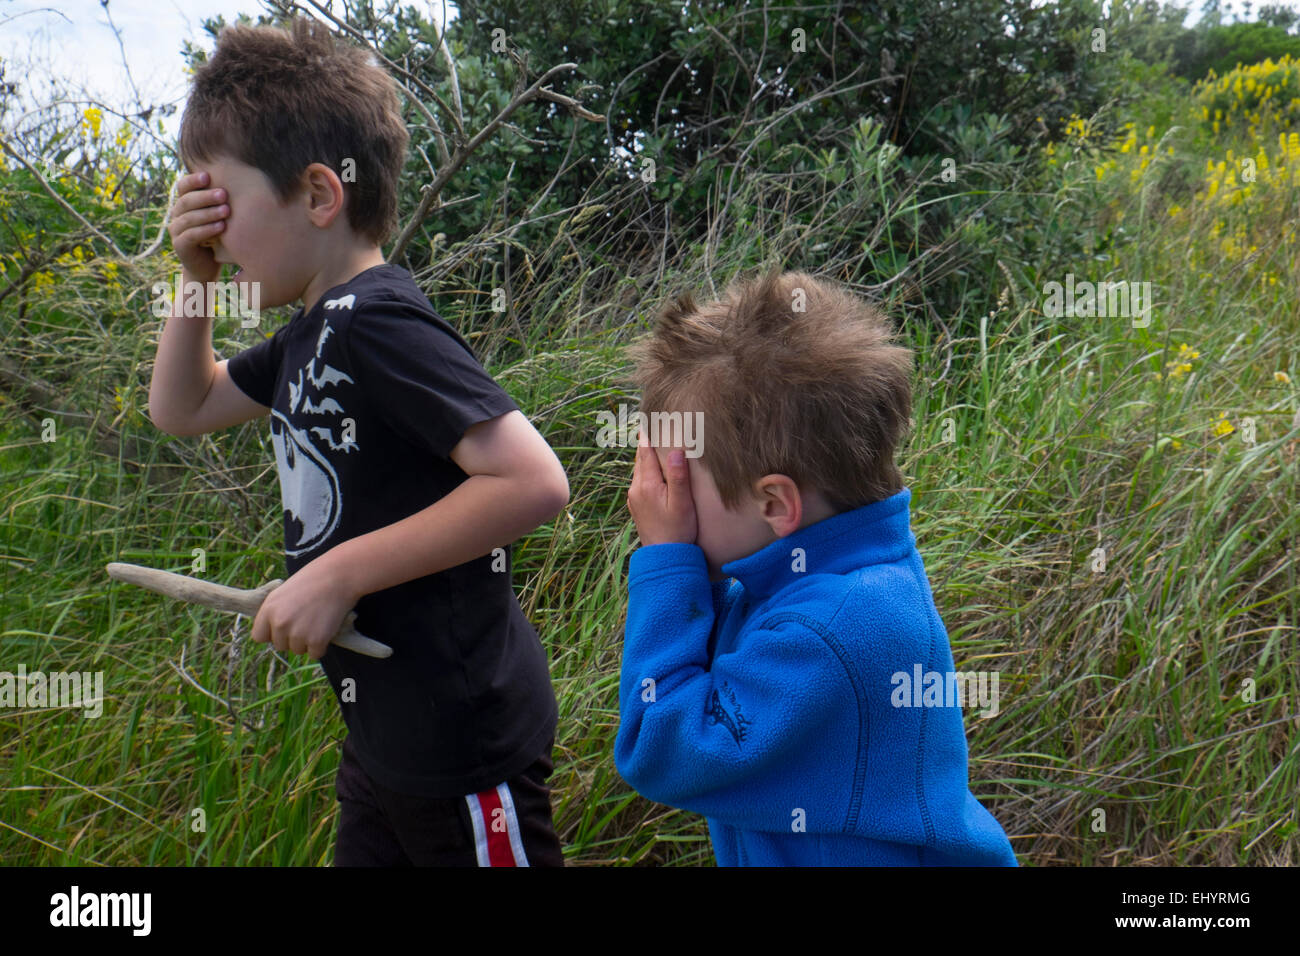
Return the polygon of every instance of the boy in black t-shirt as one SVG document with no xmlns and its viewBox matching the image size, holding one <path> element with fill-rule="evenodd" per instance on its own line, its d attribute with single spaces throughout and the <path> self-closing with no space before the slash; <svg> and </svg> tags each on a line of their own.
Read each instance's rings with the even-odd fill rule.
<svg viewBox="0 0 1300 956">
<path fill-rule="evenodd" d="M 546 787 L 557 715 L 544 648 L 518 605 L 511 583 L 510 543 L 561 512 L 568 499 L 568 479 L 552 450 L 401 267 L 385 263 L 379 247 L 395 226 L 397 181 L 408 139 L 392 81 L 364 51 L 336 41 L 322 25 L 299 19 L 286 30 L 237 26 L 222 31 L 214 55 L 196 71 L 179 144 L 187 167 L 169 226 L 185 283 L 213 284 L 223 264 L 238 264 L 234 283 L 256 283 L 261 306 L 303 301 L 291 321 L 258 345 L 217 364 L 211 354 L 211 305 L 193 317 L 178 298 L 161 337 L 150 392 L 150 418 L 172 435 L 198 435 L 269 414 L 283 502 L 287 581 L 269 595 L 253 621 L 252 638 L 320 660 L 348 725 L 336 786 L 341 811 L 335 865 L 563 865 Z M 328 643 L 353 608 L 356 630 L 394 648 L 390 659 L 368 658 Z"/>
</svg>

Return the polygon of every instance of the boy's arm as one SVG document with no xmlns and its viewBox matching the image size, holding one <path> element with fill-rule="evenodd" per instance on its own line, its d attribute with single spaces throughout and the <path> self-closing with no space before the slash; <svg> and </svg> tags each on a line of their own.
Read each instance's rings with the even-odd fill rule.
<svg viewBox="0 0 1300 956">
<path fill-rule="evenodd" d="M 794 619 L 745 632 L 735 652 L 716 654 L 710 665 L 707 646 L 715 620 L 704 552 L 692 543 L 663 543 L 638 549 L 630 558 L 629 600 L 620 688 L 621 721 L 615 745 L 615 763 L 621 775 L 638 791 L 657 802 L 688 809 L 740 828 L 788 833 L 799 809 L 811 817 L 848 800 L 849 786 L 832 795 L 819 791 L 817 781 L 795 772 L 798 764 L 811 757 L 824 763 L 842 750 L 849 764 L 840 773 L 852 775 L 858 739 L 847 740 L 837 719 L 856 697 L 843 666 L 824 639 Z"/>
<path fill-rule="evenodd" d="M 202 403 L 212 383 L 215 363 L 211 342 L 212 320 L 205 301 L 205 316 L 184 316 L 183 311 L 184 297 L 172 301 L 172 313 L 167 319 L 159 340 L 149 391 L 149 416 L 154 425 L 164 432 L 179 434 L 184 430 L 184 423 Z M 188 282 L 194 281 L 188 272 L 183 272 L 183 288 L 189 288 Z"/>
<path fill-rule="evenodd" d="M 270 408 L 250 398 L 235 384 L 228 371 L 228 360 L 223 360 L 214 364 L 211 382 L 197 409 L 186 418 L 161 424 L 153 409 L 165 407 L 150 401 L 151 419 L 158 428 L 172 435 L 182 437 L 198 435 L 231 427 L 269 414 Z"/>
<path fill-rule="evenodd" d="M 523 414 L 516 410 L 469 427 L 449 456 L 470 477 L 433 505 L 400 521 L 341 543 L 320 558 L 353 599 L 464 563 L 510 544 L 562 511 L 570 496 L 566 474 L 551 448 Z"/>
</svg>

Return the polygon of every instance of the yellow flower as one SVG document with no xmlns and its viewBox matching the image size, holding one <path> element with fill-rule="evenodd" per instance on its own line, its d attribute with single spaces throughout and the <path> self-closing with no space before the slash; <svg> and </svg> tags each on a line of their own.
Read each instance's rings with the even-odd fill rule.
<svg viewBox="0 0 1300 956">
<path fill-rule="evenodd" d="M 1287 373 L 1280 371 L 1276 371 L 1274 374 L 1275 381 L 1284 384 L 1290 384 L 1291 380 Z"/>
<path fill-rule="evenodd" d="M 1226 413 L 1221 413 L 1221 417 L 1212 430 L 1214 435 L 1219 436 L 1230 434 L 1236 430 L 1227 419 Z"/>
<path fill-rule="evenodd" d="M 102 123 L 102 111 L 95 107 L 89 107 L 84 111 L 82 126 L 83 130 L 89 130 L 92 139 L 96 139 L 99 137 Z"/>
</svg>

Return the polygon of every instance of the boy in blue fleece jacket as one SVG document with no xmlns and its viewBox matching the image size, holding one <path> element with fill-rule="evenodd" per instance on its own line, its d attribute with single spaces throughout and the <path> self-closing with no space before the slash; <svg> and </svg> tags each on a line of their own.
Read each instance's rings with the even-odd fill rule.
<svg viewBox="0 0 1300 956">
<path fill-rule="evenodd" d="M 653 334 L 630 348 L 645 415 L 628 502 L 643 545 L 632 553 L 615 759 L 620 775 L 647 798 L 705 815 L 718 865 L 1018 865 L 1005 832 L 968 789 L 967 749 L 950 645 L 909 526 L 910 493 L 892 457 L 910 417 L 911 351 L 891 343 L 888 321 L 875 309 L 841 288 L 802 273 L 771 274 L 731 285 L 720 300 L 701 306 L 683 295 L 666 307 Z M 924 688 L 910 685 L 922 673 Z"/>
</svg>

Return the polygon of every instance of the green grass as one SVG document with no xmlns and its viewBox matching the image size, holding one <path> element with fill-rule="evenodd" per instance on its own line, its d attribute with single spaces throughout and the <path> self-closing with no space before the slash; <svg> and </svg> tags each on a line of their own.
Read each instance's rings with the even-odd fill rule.
<svg viewBox="0 0 1300 956">
<path fill-rule="evenodd" d="M 1087 261 L 1017 263 L 1004 306 L 992 306 L 1005 282 L 974 282 L 969 307 L 940 330 L 900 299 L 887 301 L 917 357 L 916 424 L 899 459 L 914 495 L 912 521 L 958 668 L 1001 672 L 1001 712 L 986 720 L 966 711 L 972 789 L 1006 829 L 1023 864 L 1296 864 L 1300 675 L 1296 411 L 1300 330 L 1293 288 L 1261 287 L 1247 268 L 1225 266 L 1207 278 L 1185 264 L 1210 249 L 1205 230 L 1175 227 L 1145 208 L 1149 195 L 1138 188 L 1119 197 L 1134 234 Z M 60 710 L 0 711 L 0 862 L 8 864 L 328 865 L 336 827 L 333 780 L 344 723 L 317 667 L 245 642 L 249 624 L 109 582 L 103 565 L 118 559 L 188 572 L 194 547 L 207 549 L 206 578 L 245 587 L 282 575 L 279 494 L 264 421 L 194 440 L 162 437 L 143 416 L 153 346 L 136 299 L 69 291 L 24 319 L 22 368 L 63 384 L 67 399 L 53 444 L 8 395 L 0 419 L 0 669 L 103 670 L 107 703 L 99 720 Z M 521 324 L 501 322 L 441 279 L 434 301 L 471 339 L 493 372 L 556 450 L 571 477 L 567 512 L 516 545 L 516 589 L 548 649 L 560 713 L 552 781 L 557 828 L 571 864 L 710 864 L 713 858 L 702 818 L 643 800 L 618 778 L 612 758 L 626 589 L 624 569 L 636 536 L 624 505 L 633 451 L 595 448 L 596 412 L 637 401 L 622 383 L 621 351 L 663 297 L 681 288 L 707 289 L 768 256 L 787 260 L 802 252 L 803 236 L 774 217 L 760 228 L 730 231 L 704 245 L 623 262 L 599 252 L 567 266 L 557 243 L 548 275 L 514 293 Z M 1041 285 L 1071 270 L 1084 277 L 1151 280 L 1162 300 L 1148 330 L 1122 319 L 1052 319 L 1041 314 Z M 1100 230 L 1113 209 L 1065 172 L 1051 229 Z M 1155 380 L 1179 342 L 1201 352 L 1189 375 Z M 255 341 L 219 332 L 223 356 Z M 886 260 L 863 249 L 858 276 Z M 1297 280 L 1283 248 L 1264 251 Z M 1242 441 L 1243 418 L 1256 420 L 1256 443 Z M 105 433 L 135 456 L 104 453 Z M 1222 413 L 1238 430 L 1214 433 Z"/>
</svg>

